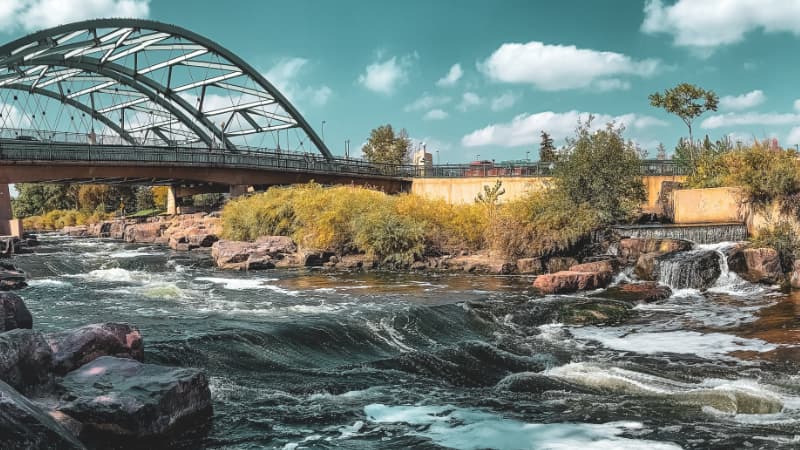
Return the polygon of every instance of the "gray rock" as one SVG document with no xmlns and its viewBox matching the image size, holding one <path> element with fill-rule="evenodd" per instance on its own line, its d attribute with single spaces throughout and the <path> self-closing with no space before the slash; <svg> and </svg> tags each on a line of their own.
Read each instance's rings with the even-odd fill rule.
<svg viewBox="0 0 800 450">
<path fill-rule="evenodd" d="M 16 389 L 24 392 L 37 385 L 45 384 L 51 380 L 50 368 L 51 370 L 52 353 L 49 345 L 41 333 L 25 329 L 17 329 L 0 334 L 0 379 Z"/>
<path fill-rule="evenodd" d="M 207 379 L 204 373 L 198 369 L 165 367 L 140 363 L 134 360 L 104 356 L 66 375 L 62 382 L 66 401 L 56 409 L 83 423 L 84 434 L 114 438 L 155 438 L 168 436 L 207 422 L 211 414 L 211 397 Z"/>
<path fill-rule="evenodd" d="M 33 322 L 32 317 L 23 300 L 18 296 L 9 292 L 0 292 L 0 332 L 8 331 L 20 328 L 31 329 Z"/>
<path fill-rule="evenodd" d="M 47 340 L 53 352 L 52 360 L 54 372 L 61 375 L 78 368 L 102 356 L 112 356 L 135 359 L 142 362 L 144 356 L 142 337 L 138 329 L 127 324 L 115 323 L 104 323 L 102 324 L 93 324 L 74 329 L 48 335 Z"/>
<path fill-rule="evenodd" d="M 25 283 L 26 274 L 12 265 L 7 263 L 0 263 L 0 291 L 6 291 L 20 289 L 28 286 L 26 282 Z"/>
<path fill-rule="evenodd" d="M 7 384 L 0 381 L 0 436 L 2 440 L 0 446 L 4 449 L 80 449 L 85 448 L 75 437 L 71 432 L 38 407 Z"/>
</svg>

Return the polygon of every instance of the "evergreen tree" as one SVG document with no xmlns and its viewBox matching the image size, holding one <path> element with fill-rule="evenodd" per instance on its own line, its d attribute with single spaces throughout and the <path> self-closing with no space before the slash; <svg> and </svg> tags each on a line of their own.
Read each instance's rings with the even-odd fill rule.
<svg viewBox="0 0 800 450">
<path fill-rule="evenodd" d="M 539 152 L 539 160 L 542 162 L 551 162 L 556 161 L 557 157 L 556 150 L 554 146 L 554 142 L 550 135 L 543 130 L 541 133 L 541 140 Z"/>
</svg>

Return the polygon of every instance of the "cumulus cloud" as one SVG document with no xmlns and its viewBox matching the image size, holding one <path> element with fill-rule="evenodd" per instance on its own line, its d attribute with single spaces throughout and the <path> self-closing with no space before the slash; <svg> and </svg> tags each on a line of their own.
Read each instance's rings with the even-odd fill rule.
<svg viewBox="0 0 800 450">
<path fill-rule="evenodd" d="M 434 109 L 427 112 L 423 117 L 423 119 L 428 120 L 441 120 L 445 119 L 449 116 L 447 112 L 441 109 Z"/>
<path fill-rule="evenodd" d="M 111 17 L 144 18 L 149 15 L 149 6 L 150 0 L 8 0 L 1 0 L 0 5 L 0 27 L 8 29 L 20 28 L 26 31 L 30 31 L 47 28 L 66 23 L 94 18 Z"/>
<path fill-rule="evenodd" d="M 518 101 L 519 97 L 515 94 L 511 92 L 506 92 L 493 98 L 490 106 L 491 110 L 496 112 L 504 110 L 510 108 Z"/>
<path fill-rule="evenodd" d="M 309 104 L 315 106 L 325 106 L 334 92 L 326 85 L 316 86 L 304 85 L 299 82 L 311 69 L 311 65 L 308 59 L 297 57 L 281 59 L 277 64 L 264 74 L 265 78 L 273 84 L 293 103 Z"/>
<path fill-rule="evenodd" d="M 426 110 L 445 105 L 452 101 L 452 98 L 448 96 L 437 96 L 426 93 L 413 102 L 405 106 L 404 111 L 410 112 Z"/>
<path fill-rule="evenodd" d="M 436 84 L 441 87 L 449 87 L 453 86 L 460 80 L 463 75 L 463 71 L 460 64 L 457 63 L 452 66 L 447 74 L 442 78 L 438 80 Z"/>
<path fill-rule="evenodd" d="M 378 61 L 366 67 L 364 73 L 359 76 L 358 82 L 371 91 L 387 95 L 392 95 L 398 86 L 408 81 L 408 71 L 415 58 L 415 55 L 408 55 L 401 58 L 396 57 L 392 57 L 383 61 Z"/>
<path fill-rule="evenodd" d="M 481 105 L 485 100 L 477 94 L 473 92 L 466 92 L 462 95 L 462 99 L 458 106 L 458 109 L 463 112 L 467 111 L 473 108 Z"/>
<path fill-rule="evenodd" d="M 800 99 L 796 99 L 793 104 L 794 110 L 800 112 Z"/>
<path fill-rule="evenodd" d="M 793 127 L 790 131 L 787 138 L 787 142 L 788 146 L 795 146 L 799 144 L 800 144 L 800 127 Z"/>
<path fill-rule="evenodd" d="M 637 61 L 626 55 L 613 52 L 577 48 L 577 46 L 551 45 L 536 41 L 525 43 L 506 43 L 501 46 L 488 58 L 479 64 L 479 69 L 493 81 L 508 83 L 530 84 L 543 91 L 556 91 L 574 89 L 592 89 L 605 91 L 630 88 L 630 83 L 620 77 L 648 77 L 654 75 L 660 67 L 660 61 L 653 59 Z"/>
<path fill-rule="evenodd" d="M 510 122 L 493 124 L 474 131 L 462 138 L 462 144 L 466 147 L 490 146 L 509 147 L 516 147 L 535 144 L 539 141 L 541 131 L 546 131 L 556 140 L 564 138 L 573 134 L 579 120 L 586 122 L 591 113 L 572 111 L 558 113 L 549 111 L 532 114 L 522 114 L 515 117 Z M 594 114 L 593 128 L 599 129 L 609 122 L 614 122 L 636 130 L 644 129 L 656 126 L 663 126 L 667 123 L 653 117 L 631 113 L 626 115 L 613 116 L 605 114 Z"/>
<path fill-rule="evenodd" d="M 767 98 L 761 90 L 754 90 L 750 92 L 736 96 L 725 96 L 721 98 L 719 104 L 720 108 L 727 110 L 733 110 L 735 111 L 749 109 L 762 104 Z"/>
<path fill-rule="evenodd" d="M 705 129 L 712 129 L 739 126 L 766 126 L 787 125 L 800 123 L 800 114 L 790 113 L 768 113 L 748 112 L 746 113 L 730 113 L 714 115 L 707 118 L 701 122 L 701 127 Z"/>
<path fill-rule="evenodd" d="M 787 32 L 800 35 L 800 0 L 680 0 L 666 7 L 661 0 L 649 0 L 644 7 L 645 16 L 641 28 L 643 32 L 650 34 L 664 33 L 672 35 L 674 45 L 693 49 L 703 54 L 708 55 L 720 46 L 732 44 L 742 41 L 747 33 L 759 30 L 766 33 Z"/>
</svg>

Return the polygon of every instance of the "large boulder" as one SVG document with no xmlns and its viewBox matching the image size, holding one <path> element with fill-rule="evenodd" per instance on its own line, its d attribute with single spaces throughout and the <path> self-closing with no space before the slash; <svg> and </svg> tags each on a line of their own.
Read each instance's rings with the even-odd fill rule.
<svg viewBox="0 0 800 450">
<path fill-rule="evenodd" d="M 769 248 L 748 248 L 738 247 L 729 252 L 727 256 L 729 269 L 735 272 L 746 280 L 756 283 L 779 283 L 783 278 L 783 271 L 779 254 L 775 249 Z"/>
<path fill-rule="evenodd" d="M 167 227 L 163 222 L 148 222 L 146 223 L 133 224 L 125 227 L 125 241 L 133 243 L 159 243 L 162 239 L 161 233 Z"/>
<path fill-rule="evenodd" d="M 552 257 L 547 260 L 545 265 L 548 273 L 554 273 L 562 271 L 568 271 L 570 267 L 576 265 L 580 262 L 574 258 L 570 257 Z"/>
<path fill-rule="evenodd" d="M 90 236 L 89 227 L 85 225 L 81 225 L 77 226 L 67 226 L 62 229 L 62 232 L 67 235 L 73 237 L 85 237 Z"/>
<path fill-rule="evenodd" d="M 591 262 L 588 262 L 571 266 L 568 270 L 575 272 L 608 272 L 613 273 L 617 272 L 619 268 L 619 264 L 617 260 L 609 259 L 607 260 L 603 260 Z"/>
<path fill-rule="evenodd" d="M 141 363 L 134 360 L 105 356 L 67 374 L 62 381 L 66 402 L 59 405 L 57 409 L 83 424 L 83 437 L 92 440 L 100 437 L 130 439 L 153 439 L 172 435 L 181 431 L 207 424 L 212 410 L 210 389 L 205 374 L 199 369 L 166 367 Z"/>
<path fill-rule="evenodd" d="M 233 270 L 254 270 L 274 268 L 278 262 L 285 266 L 305 266 L 305 261 L 296 254 L 297 246 L 290 238 L 281 236 L 260 237 L 256 242 L 248 242 L 220 240 L 212 245 L 212 256 L 218 268 Z"/>
<path fill-rule="evenodd" d="M 517 270 L 519 274 L 525 274 L 536 275 L 540 274 L 544 272 L 544 267 L 541 258 L 521 258 L 516 261 Z"/>
<path fill-rule="evenodd" d="M 618 245 L 619 255 L 622 259 L 631 262 L 637 261 L 642 254 L 649 253 L 655 253 L 659 255 L 690 250 L 692 249 L 693 244 L 689 241 L 678 239 L 630 238 L 626 238 L 621 240 Z"/>
<path fill-rule="evenodd" d="M 2 440 L 0 446 L 5 449 L 81 449 L 85 448 L 75 437 L 71 432 L 38 407 L 7 384 L 0 380 L 0 436 Z"/>
<path fill-rule="evenodd" d="M 7 263 L 0 263 L 0 291 L 5 291 L 21 289 L 27 287 L 26 278 L 26 274 L 12 265 Z"/>
<path fill-rule="evenodd" d="M 0 379 L 16 389 L 24 392 L 35 386 L 47 383 L 51 380 L 51 371 L 52 352 L 45 338 L 41 333 L 25 329 L 17 329 L 0 334 Z"/>
<path fill-rule="evenodd" d="M 33 324 L 32 316 L 22 299 L 18 296 L 9 292 L 0 292 L 0 332 L 8 331 L 20 328 L 31 329 Z"/>
<path fill-rule="evenodd" d="M 142 337 L 138 329 L 127 324 L 117 323 L 102 323 L 89 325 L 48 335 L 47 340 L 53 353 L 52 361 L 54 372 L 62 375 L 78 368 L 102 356 L 113 356 L 125 358 L 130 358 L 142 361 L 144 356 Z"/>
<path fill-rule="evenodd" d="M 516 272 L 516 265 L 507 259 L 491 257 L 484 255 L 464 255 L 442 260 L 441 267 L 447 270 L 462 271 L 470 273 L 499 274 L 510 274 Z"/>
<path fill-rule="evenodd" d="M 591 290 L 605 287 L 611 282 L 612 274 L 609 272 L 582 272 L 562 271 L 557 273 L 541 275 L 537 277 L 533 284 L 534 288 L 545 294 L 559 294 L 570 293 L 582 290 Z"/>
</svg>

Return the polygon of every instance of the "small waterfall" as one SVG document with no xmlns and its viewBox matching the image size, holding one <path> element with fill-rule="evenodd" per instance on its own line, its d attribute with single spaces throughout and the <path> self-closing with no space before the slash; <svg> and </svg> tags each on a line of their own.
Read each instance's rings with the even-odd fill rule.
<svg viewBox="0 0 800 450">
<path fill-rule="evenodd" d="M 724 224 L 707 224 L 673 225 L 666 224 L 646 225 L 617 226 L 613 228 L 616 233 L 623 237 L 663 239 L 667 238 L 688 240 L 700 244 L 712 244 L 729 241 L 741 241 L 747 239 L 747 230 L 746 225 L 739 223 L 728 223 Z"/>
<path fill-rule="evenodd" d="M 720 261 L 724 260 L 717 251 L 701 249 L 665 255 L 657 258 L 658 281 L 667 285 L 674 289 L 683 289 L 687 288 L 702 289 L 710 287 L 717 281 L 722 271 Z"/>
</svg>

